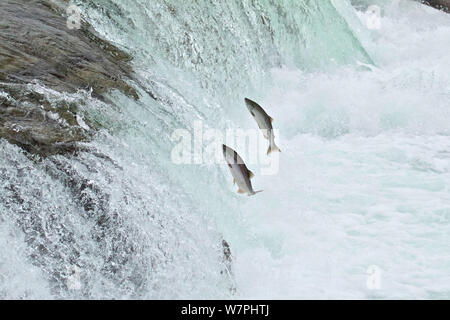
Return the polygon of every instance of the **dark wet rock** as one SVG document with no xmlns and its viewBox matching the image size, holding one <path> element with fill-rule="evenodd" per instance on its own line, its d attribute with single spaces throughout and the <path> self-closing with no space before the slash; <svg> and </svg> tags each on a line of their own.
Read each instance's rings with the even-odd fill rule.
<svg viewBox="0 0 450 320">
<path fill-rule="evenodd" d="M 59 91 L 75 92 L 81 88 L 92 88 L 94 96 L 102 98 L 105 93 L 112 89 L 117 89 L 128 95 L 138 99 L 137 93 L 122 78 L 131 76 L 132 68 L 127 63 L 132 59 L 129 55 L 96 36 L 92 28 L 84 22 L 80 30 L 71 30 L 67 28 L 67 18 L 57 13 L 48 0 L 35 1 L 21 0 L 3 0 L 0 4 L 0 14 L 3 18 L 0 22 L 0 72 L 6 80 L 22 83 L 28 83 L 36 79 L 48 86 Z"/>
<path fill-rule="evenodd" d="M 225 269 L 221 271 L 221 274 L 226 274 L 231 282 L 231 285 L 229 289 L 231 294 L 235 294 L 236 292 L 236 288 L 234 284 L 234 278 L 232 270 L 232 256 L 230 246 L 226 240 L 222 238 L 222 244 L 223 254 L 222 263 Z"/>
<path fill-rule="evenodd" d="M 227 267 L 230 266 L 231 266 L 232 259 L 230 246 L 229 245 L 227 241 L 223 239 L 222 241 L 223 253 L 223 261 Z"/>
<path fill-rule="evenodd" d="M 76 152 L 77 142 L 89 140 L 89 134 L 79 127 L 76 118 L 75 106 L 68 104 L 55 110 L 44 95 L 26 90 L 26 85 L 36 82 L 54 91 L 73 93 L 81 89 L 91 90 L 94 98 L 105 100 L 106 94 L 112 90 L 118 90 L 135 99 L 139 98 L 134 88 L 127 84 L 126 79 L 133 79 L 133 72 L 129 63 L 131 56 L 98 37 L 90 25 L 84 22 L 79 30 L 70 30 L 67 26 L 67 20 L 61 7 L 56 6 L 48 0 L 1 0 L 0 5 L 0 90 L 4 94 L 0 96 L 0 138 L 4 138 L 31 153 L 43 156 Z M 56 112 L 58 119 L 47 117 L 49 111 Z"/>
<path fill-rule="evenodd" d="M 448 13 L 450 13 L 450 0 L 425 0 L 421 2 L 427 5 L 429 5 L 437 9 L 442 10 Z"/>
</svg>

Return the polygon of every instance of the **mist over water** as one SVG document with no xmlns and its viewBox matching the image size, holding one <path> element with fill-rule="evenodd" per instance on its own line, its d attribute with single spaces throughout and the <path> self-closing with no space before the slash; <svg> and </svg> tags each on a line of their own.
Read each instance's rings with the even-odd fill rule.
<svg viewBox="0 0 450 320">
<path fill-rule="evenodd" d="M 28 86 L 28 90 L 43 93 L 53 101 L 70 100 L 78 105 L 80 126 L 95 122 L 103 127 L 87 145 L 108 158 L 86 152 L 77 157 L 55 156 L 54 161 L 32 162 L 19 148 L 0 140 L 0 298 L 245 298 L 346 298 L 450 298 L 450 63 L 450 16 L 412 1 L 376 1 L 381 9 L 380 29 L 367 29 L 367 1 L 306 1 L 223 1 L 214 3 L 169 1 L 73 1 L 100 35 L 132 55 L 140 101 L 135 101 L 115 91 L 108 96 L 112 103 L 98 101 L 83 90 L 75 94 L 60 94 L 37 84 Z M 274 119 L 274 127 L 279 129 L 280 165 L 277 175 L 261 176 L 259 165 L 252 165 L 254 188 L 265 192 L 252 197 L 238 195 L 226 165 L 175 165 L 171 160 L 171 152 L 176 143 L 170 136 L 175 129 L 193 129 L 194 121 L 201 120 L 204 126 L 225 131 L 230 128 L 257 128 L 244 105 L 244 96 L 259 102 Z M 81 290 L 69 289 L 67 284 L 73 265 L 80 267 Z M 222 238 L 229 243 L 234 260 L 229 274 L 223 259 Z M 379 288 L 368 287 L 369 267 L 376 266 L 380 276 Z M 67 182 L 58 172 L 70 172 L 76 179 Z M 84 189 L 82 198 L 74 196 L 74 189 Z"/>
</svg>

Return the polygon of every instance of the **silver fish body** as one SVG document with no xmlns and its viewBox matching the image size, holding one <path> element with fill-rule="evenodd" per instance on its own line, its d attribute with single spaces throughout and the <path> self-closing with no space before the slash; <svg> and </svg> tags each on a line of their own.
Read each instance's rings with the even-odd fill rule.
<svg viewBox="0 0 450 320">
<path fill-rule="evenodd" d="M 247 167 L 242 159 L 237 152 L 223 144 L 223 154 L 232 175 L 234 179 L 234 183 L 238 185 L 238 193 L 246 193 L 250 196 L 263 191 L 254 191 L 251 182 L 251 180 L 254 175 Z"/>
<path fill-rule="evenodd" d="M 253 101 L 245 97 L 245 102 L 248 109 L 251 114 L 254 118 L 266 139 L 269 140 L 269 147 L 267 153 L 268 154 L 275 151 L 282 152 L 275 143 L 275 138 L 272 124 L 273 120 L 265 111 L 260 105 Z"/>
</svg>

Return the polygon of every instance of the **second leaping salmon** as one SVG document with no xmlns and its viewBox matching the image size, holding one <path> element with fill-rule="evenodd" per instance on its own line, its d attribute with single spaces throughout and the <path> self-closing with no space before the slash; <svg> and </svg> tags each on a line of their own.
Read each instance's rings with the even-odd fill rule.
<svg viewBox="0 0 450 320">
<path fill-rule="evenodd" d="M 268 156 L 271 152 L 275 151 L 282 152 L 275 143 L 275 139 L 272 124 L 273 120 L 264 110 L 260 105 L 253 101 L 245 97 L 245 102 L 248 109 L 256 121 L 264 136 L 269 142 L 269 147 L 267 152 Z"/>
<path fill-rule="evenodd" d="M 223 144 L 223 154 L 232 175 L 234 179 L 234 183 L 238 185 L 238 193 L 247 193 L 249 197 L 263 191 L 254 191 L 251 183 L 251 179 L 255 176 L 247 167 L 240 156 L 237 153 L 237 152 Z"/>
</svg>

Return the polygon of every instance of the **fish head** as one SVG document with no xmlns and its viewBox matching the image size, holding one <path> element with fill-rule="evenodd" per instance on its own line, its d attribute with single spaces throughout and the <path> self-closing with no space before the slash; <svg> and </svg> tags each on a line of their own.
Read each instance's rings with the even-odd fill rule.
<svg viewBox="0 0 450 320">
<path fill-rule="evenodd" d="M 223 145 L 223 153 L 224 157 L 228 163 L 232 163 L 234 156 L 233 158 L 234 153 L 232 149 L 231 149 L 225 145 Z"/>
<path fill-rule="evenodd" d="M 243 160 L 242 159 L 237 153 L 236 151 L 225 145 L 223 145 L 223 153 L 224 157 L 228 164 L 244 164 Z"/>
<path fill-rule="evenodd" d="M 225 145 L 223 144 L 222 148 L 223 146 L 223 154 L 226 155 L 227 151 L 227 149 L 230 149 Z"/>
<path fill-rule="evenodd" d="M 255 106 L 253 101 L 247 98 L 245 98 L 245 103 L 247 107 L 247 108 L 252 115 L 254 114 L 253 109 L 254 111 Z"/>
</svg>

